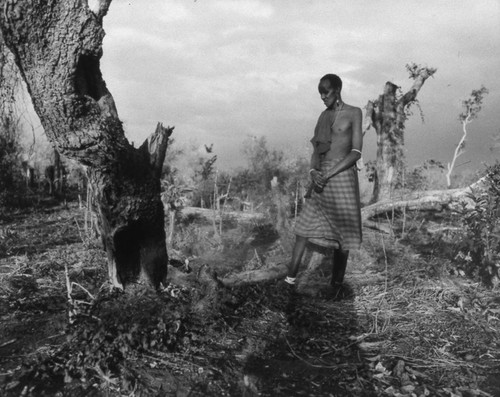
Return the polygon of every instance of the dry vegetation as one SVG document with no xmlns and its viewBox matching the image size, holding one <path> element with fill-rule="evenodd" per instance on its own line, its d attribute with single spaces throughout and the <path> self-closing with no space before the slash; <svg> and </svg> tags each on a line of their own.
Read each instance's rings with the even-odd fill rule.
<svg viewBox="0 0 500 397">
<path fill-rule="evenodd" d="M 176 160 L 185 157 L 182 150 L 170 151 L 162 183 L 170 258 L 168 285 L 155 292 L 133 284 L 123 294 L 112 289 L 108 281 L 105 255 L 92 231 L 92 220 L 87 207 L 69 199 L 81 181 L 75 176 L 67 205 L 53 197 L 48 199 L 39 179 L 37 188 L 16 173 L 20 166 L 5 157 L 12 168 L 0 176 L 5 183 L 0 202 L 0 394 L 8 396 L 102 396 L 296 396 L 495 396 L 500 394 L 500 301 L 498 294 L 500 235 L 498 208 L 500 204 L 500 166 L 492 167 L 490 189 L 474 193 L 474 205 L 456 213 L 393 212 L 366 223 L 362 250 L 352 253 L 345 288 L 338 297 L 329 290 L 329 254 L 309 251 L 300 276 L 299 294 L 288 294 L 277 281 L 284 275 L 293 240 L 293 224 L 307 180 L 307 160 L 267 148 L 265 139 L 255 139 L 244 146 L 249 167 L 232 175 L 216 172 L 216 156 L 211 150 L 190 162 L 196 169 L 175 168 Z M 408 172 L 398 194 L 425 190 L 444 180 L 444 166 L 431 161 Z M 363 202 L 368 203 L 371 185 L 360 172 Z M 185 198 L 205 209 L 180 211 Z"/>
<path fill-rule="evenodd" d="M 214 269 L 222 282 L 244 271 L 249 274 L 285 267 L 289 237 L 272 227 L 280 222 L 259 221 L 239 223 L 223 218 L 223 228 L 192 217 L 178 219 L 170 253 L 179 259 L 190 258 L 189 266 L 170 267 L 170 283 L 159 294 L 133 285 L 125 295 L 111 290 L 106 280 L 105 259 L 97 241 L 87 238 L 83 230 L 84 210 L 72 205 L 18 211 L 2 219 L 0 241 L 0 354 L 0 376 L 3 395 L 53 395 L 234 396 L 238 395 L 287 396 L 300 395 L 337 396 L 497 396 L 500 392 L 500 301 L 497 289 L 485 286 L 478 278 L 455 265 L 458 220 L 448 213 L 431 219 L 415 213 L 396 216 L 387 223 L 392 235 L 366 228 L 363 250 L 353 253 L 347 277 L 348 286 L 340 297 L 332 297 L 328 287 L 328 255 L 316 269 L 303 271 L 298 295 L 288 295 L 276 281 L 223 285 L 212 277 Z M 279 218 L 279 211 L 269 211 L 267 219 Z"/>
<path fill-rule="evenodd" d="M 130 285 L 125 293 L 112 289 L 108 281 L 105 254 L 92 232 L 92 216 L 69 198 L 67 186 L 81 194 L 86 181 L 80 167 L 53 160 L 34 141 L 28 151 L 21 146 L 21 117 L 14 106 L 19 79 L 0 50 L 0 82 L 16 81 L 12 84 L 0 84 L 0 348 L 0 394 L 7 396 L 350 396 L 500 396 L 500 299 L 498 295 L 500 268 L 500 166 L 496 165 L 488 192 L 472 192 L 474 205 L 456 213 L 391 213 L 365 225 L 363 248 L 351 255 L 346 287 L 336 296 L 329 288 L 329 253 L 324 251 L 321 263 L 312 261 L 319 253 L 308 251 L 309 267 L 303 267 L 297 293 L 288 293 L 278 281 L 286 270 L 292 242 L 293 215 L 298 213 L 307 180 L 308 160 L 268 148 L 265 138 L 251 138 L 243 145 L 249 168 L 230 174 L 217 171 L 214 147 L 205 145 L 206 153 L 169 147 L 162 182 L 170 257 L 169 283 L 156 292 L 139 285 Z M 396 184 L 399 193 L 423 191 L 444 182 L 444 165 L 431 160 L 412 170 L 400 169 L 403 179 Z M 436 70 L 409 66 L 410 77 L 419 84 L 399 100 L 412 101 L 423 83 Z M 205 208 L 209 215 L 200 218 L 200 211 L 182 217 L 178 211 L 187 195 L 192 205 Z M 473 92 L 472 111 L 462 119 L 464 127 L 479 110 L 485 89 Z M 462 140 L 448 169 L 447 185 L 461 185 L 451 173 L 464 144 Z M 362 203 L 368 203 L 372 185 L 362 177 Z M 261 216 L 232 216 L 230 210 L 257 210 Z M 389 154 L 402 162 L 402 142 Z M 182 157 L 190 166 L 173 166 Z M 409 114 L 399 114 L 401 125 Z M 57 196 L 46 199 L 47 190 Z"/>
</svg>

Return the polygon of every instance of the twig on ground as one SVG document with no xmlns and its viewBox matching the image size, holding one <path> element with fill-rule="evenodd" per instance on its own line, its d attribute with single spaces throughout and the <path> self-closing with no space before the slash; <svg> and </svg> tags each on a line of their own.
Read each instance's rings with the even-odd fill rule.
<svg viewBox="0 0 500 397">
<path fill-rule="evenodd" d="M 13 343 L 18 339 L 15 338 L 13 339 L 12 339 L 8 341 L 7 341 L 0 345 L 0 349 L 1 348 L 5 347 Z"/>
<path fill-rule="evenodd" d="M 312 367 L 316 368 L 335 369 L 348 367 L 351 365 L 346 363 L 346 364 L 326 365 L 321 365 L 313 364 L 297 354 L 292 347 L 289 342 L 287 338 L 285 336 L 285 340 L 292 354 L 297 358 L 306 364 Z"/>
<path fill-rule="evenodd" d="M 384 237 L 382 235 L 381 237 L 382 247 L 384 255 L 385 269 L 384 291 L 385 294 L 387 292 L 388 278 L 388 262 L 387 253 L 385 245 Z"/>
<path fill-rule="evenodd" d="M 77 219 L 75 218 L 74 217 L 74 221 L 76 225 L 80 238 L 83 244 L 85 244 L 86 240 L 83 235 L 79 224 L 78 223 Z"/>
</svg>

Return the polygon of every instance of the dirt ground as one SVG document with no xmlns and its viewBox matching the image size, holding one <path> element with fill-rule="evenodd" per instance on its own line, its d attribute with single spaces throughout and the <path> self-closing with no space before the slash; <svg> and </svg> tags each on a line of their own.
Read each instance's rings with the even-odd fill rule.
<svg viewBox="0 0 500 397">
<path fill-rule="evenodd" d="M 363 249 L 351 253 L 345 287 L 337 296 L 329 289 L 329 255 L 313 270 L 302 269 L 297 293 L 288 292 L 278 280 L 253 283 L 250 275 L 284 268 L 288 255 L 278 235 L 271 225 L 227 223 L 218 236 L 213 226 L 186 222 L 178 227 L 170 252 L 172 258 L 189 259 L 189 266 L 170 267 L 170 284 L 158 293 L 133 285 L 125 294 L 112 290 L 107 283 L 105 257 L 98 243 L 84 234 L 84 212 L 74 204 L 13 213 L 0 221 L 0 394 L 8 396 L 104 396 L 500 396 L 500 300 L 498 293 L 464 277 L 450 274 L 453 235 L 431 236 L 424 227 L 432 221 L 416 219 L 403 240 L 366 228 Z M 246 271 L 249 281 L 230 286 L 220 283 Z"/>
</svg>

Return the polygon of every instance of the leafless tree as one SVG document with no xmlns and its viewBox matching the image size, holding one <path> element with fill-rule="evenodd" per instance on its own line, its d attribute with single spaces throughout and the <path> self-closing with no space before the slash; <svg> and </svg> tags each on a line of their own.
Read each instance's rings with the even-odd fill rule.
<svg viewBox="0 0 500 397">
<path fill-rule="evenodd" d="M 459 119 L 462 125 L 462 130 L 463 134 L 456 147 L 454 153 L 451 163 L 448 163 L 446 177 L 448 189 L 451 185 L 451 177 L 457 158 L 465 152 L 465 148 L 467 135 L 467 125 L 473 121 L 477 116 L 481 109 L 484 96 L 489 92 L 483 85 L 480 89 L 472 91 L 470 97 L 462 102 L 464 111 L 459 115 Z"/>
</svg>

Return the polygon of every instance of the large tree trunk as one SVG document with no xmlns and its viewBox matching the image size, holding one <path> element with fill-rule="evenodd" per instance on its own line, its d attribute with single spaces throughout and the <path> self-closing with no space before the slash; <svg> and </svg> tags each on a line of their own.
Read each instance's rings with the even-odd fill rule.
<svg viewBox="0 0 500 397">
<path fill-rule="evenodd" d="M 395 183 L 398 179 L 400 173 L 404 168 L 404 154 L 403 150 L 404 140 L 404 131 L 408 107 L 415 102 L 417 94 L 423 85 L 426 79 L 433 75 L 436 71 L 435 69 L 412 65 L 407 67 L 410 72 L 410 77 L 414 79 L 414 83 L 410 90 L 398 98 L 398 86 L 390 82 L 385 83 L 384 92 L 377 100 L 368 102 L 366 116 L 377 135 L 377 147 L 376 168 L 374 178 L 374 187 L 371 202 L 390 199 Z"/>
<path fill-rule="evenodd" d="M 47 136 L 60 153 L 85 165 L 95 192 L 102 238 L 108 257 L 110 278 L 115 286 L 122 287 L 129 282 L 143 279 L 156 287 L 166 278 L 167 258 L 164 225 L 164 211 L 160 196 L 160 173 L 172 128 L 164 128 L 159 124 L 154 134 L 137 150 L 127 140 L 112 97 L 101 75 L 100 62 L 104 32 L 101 20 L 107 12 L 111 0 L 98 0 L 95 10 L 91 11 L 86 1 L 68 0 L 0 0 L 0 25 L 4 41 L 12 52 Z"/>
</svg>

